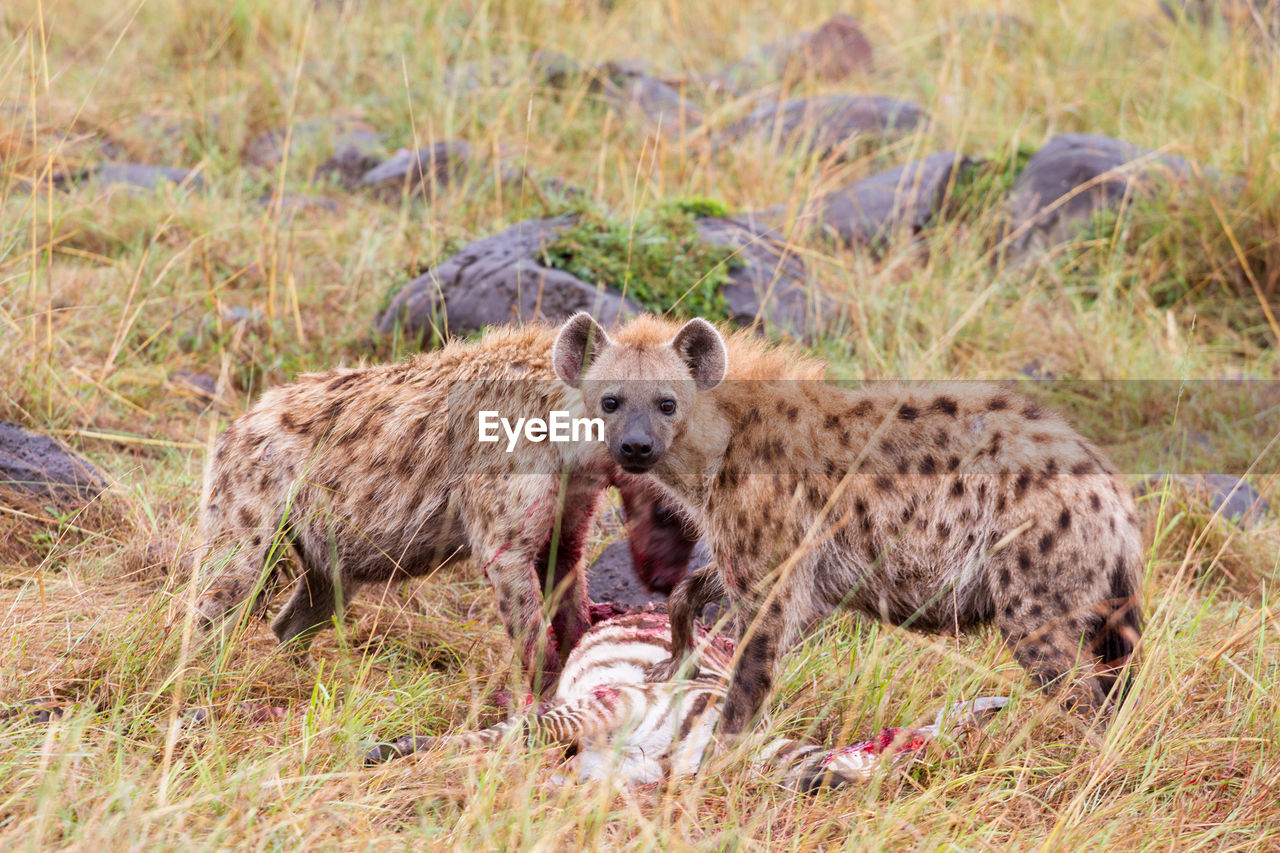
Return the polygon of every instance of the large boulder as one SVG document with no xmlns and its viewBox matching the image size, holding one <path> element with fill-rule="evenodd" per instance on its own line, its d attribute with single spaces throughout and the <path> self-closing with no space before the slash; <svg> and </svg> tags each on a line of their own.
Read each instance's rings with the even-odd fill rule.
<svg viewBox="0 0 1280 853">
<path fill-rule="evenodd" d="M 94 499 L 107 488 L 107 482 L 98 469 L 51 438 L 25 430 L 13 423 L 0 421 L 0 495 L 7 491 L 20 493 L 54 501 L 60 504 L 84 504 Z"/>
<path fill-rule="evenodd" d="M 566 272 L 548 267 L 539 260 L 540 249 L 573 223 L 571 216 L 526 220 L 501 232 L 473 242 L 448 259 L 408 283 L 396 294 L 377 322 L 379 331 L 389 334 L 399 326 L 407 338 L 431 339 L 433 332 L 443 335 L 464 334 L 490 325 L 541 319 L 556 320 L 587 310 L 603 322 L 614 323 L 643 310 L 640 306 L 612 290 L 585 282 Z"/>
<path fill-rule="evenodd" d="M 814 224 L 847 245 L 880 246 L 896 233 L 918 234 L 940 210 L 948 189 L 960 172 L 972 168 L 974 161 L 958 152 L 946 151 L 916 160 L 852 183 L 817 198 L 812 206 Z"/>
<path fill-rule="evenodd" d="M 724 127 L 717 136 L 718 147 L 752 136 L 823 157 L 847 155 L 859 144 L 869 141 L 878 142 L 910 131 L 924 124 L 928 116 L 922 108 L 911 102 L 878 95 L 832 94 L 791 100 L 761 106 L 742 118 Z"/>
<path fill-rule="evenodd" d="M 734 249 L 734 266 L 722 291 L 728 305 L 731 323 L 750 325 L 759 320 L 798 337 L 807 337 L 812 329 L 812 318 L 817 312 L 810 298 L 811 291 L 805 287 L 807 271 L 802 261 L 775 230 L 749 217 L 739 219 L 710 217 L 698 219 L 696 226 L 700 237 L 708 243 Z"/>
<path fill-rule="evenodd" d="M 1033 156 L 1015 182 L 1009 194 L 1010 230 L 1006 243 L 1010 259 L 1021 261 L 1057 244 L 1070 240 L 1101 210 L 1117 207 L 1128 194 L 1147 194 L 1168 181 L 1185 179 L 1192 172 L 1186 160 L 1170 155 L 1159 155 L 1119 139 L 1098 135 L 1071 133 L 1056 136 Z"/>
</svg>

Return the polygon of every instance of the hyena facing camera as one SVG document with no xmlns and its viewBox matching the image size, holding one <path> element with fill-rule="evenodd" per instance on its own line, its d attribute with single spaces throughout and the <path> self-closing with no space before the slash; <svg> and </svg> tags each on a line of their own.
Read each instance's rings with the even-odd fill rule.
<svg viewBox="0 0 1280 853">
<path fill-rule="evenodd" d="M 613 339 L 588 316 L 578 315 L 563 326 L 555 348 L 555 371 L 582 394 L 585 412 L 604 418 L 607 449 L 625 472 L 649 476 L 701 528 L 715 561 L 686 578 L 672 597 L 673 656 L 653 677 L 666 677 L 692 645 L 692 622 L 704 603 L 723 592 L 742 609 L 747 628 L 719 726 L 728 735 L 745 730 L 769 695 L 780 657 L 798 642 L 803 628 L 835 607 L 847 607 L 891 623 L 927 630 L 961 630 L 994 620 L 1015 657 L 1039 685 L 1063 692 L 1063 702 L 1086 711 L 1104 706 L 1140 639 L 1139 600 L 1143 550 L 1130 491 L 1104 456 L 1060 418 L 1009 389 L 982 383 L 927 387 L 889 384 L 852 390 L 825 383 L 775 380 L 779 370 L 761 366 L 794 357 L 779 349 L 727 350 L 723 336 L 707 322 L 694 319 L 673 335 L 667 327 L 632 328 L 626 341 Z M 1078 663 L 1084 666 L 1080 681 L 1066 680 Z"/>
</svg>

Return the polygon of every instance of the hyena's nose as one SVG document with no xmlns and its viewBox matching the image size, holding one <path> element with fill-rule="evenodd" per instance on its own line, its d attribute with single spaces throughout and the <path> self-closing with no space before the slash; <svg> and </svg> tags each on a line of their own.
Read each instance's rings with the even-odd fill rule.
<svg viewBox="0 0 1280 853">
<path fill-rule="evenodd" d="M 647 435 L 634 435 L 625 436 L 620 446 L 620 451 L 623 457 L 628 461 L 641 462 L 646 461 L 652 456 L 652 441 Z"/>
</svg>

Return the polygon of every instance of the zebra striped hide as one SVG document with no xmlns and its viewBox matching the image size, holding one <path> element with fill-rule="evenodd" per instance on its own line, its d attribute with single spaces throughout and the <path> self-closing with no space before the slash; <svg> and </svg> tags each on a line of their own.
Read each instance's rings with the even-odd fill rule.
<svg viewBox="0 0 1280 853">
<path fill-rule="evenodd" d="M 696 675 L 684 680 L 647 682 L 646 671 L 670 655 L 670 626 L 666 612 L 648 610 L 617 616 L 588 630 L 565 663 L 552 706 L 543 713 L 518 715 L 482 731 L 440 736 L 409 736 L 372 748 L 365 758 L 368 765 L 438 747 L 480 748 L 494 745 L 516 732 L 533 740 L 550 741 L 577 749 L 572 761 L 580 781 L 613 778 L 632 785 L 696 773 L 706 757 L 732 670 L 734 643 L 724 636 L 710 637 L 699 628 Z M 868 779 L 882 762 L 901 763 L 913 759 L 931 740 L 958 726 L 976 724 L 1008 702 L 1006 697 L 986 697 L 953 704 L 938 714 L 936 723 L 918 728 L 888 728 L 866 742 L 835 749 L 785 738 L 776 738 L 758 749 L 757 768 L 779 775 L 790 786 L 805 791 Z"/>
</svg>

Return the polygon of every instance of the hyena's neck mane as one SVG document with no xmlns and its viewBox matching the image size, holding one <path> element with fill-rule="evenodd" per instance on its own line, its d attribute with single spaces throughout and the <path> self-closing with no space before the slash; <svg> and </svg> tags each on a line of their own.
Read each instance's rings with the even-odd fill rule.
<svg viewBox="0 0 1280 853">
<path fill-rule="evenodd" d="M 776 400 L 795 397 L 801 386 L 818 384 L 825 376 L 826 364 L 796 350 L 771 344 L 752 331 L 742 330 L 727 335 L 728 368 L 724 381 L 712 390 L 699 395 L 682 433 L 652 474 L 693 518 L 705 518 L 709 510 L 709 497 L 724 473 L 726 461 L 744 469 L 738 474 L 749 473 L 753 460 L 744 460 L 735 440 L 742 428 L 775 416 Z"/>
</svg>

